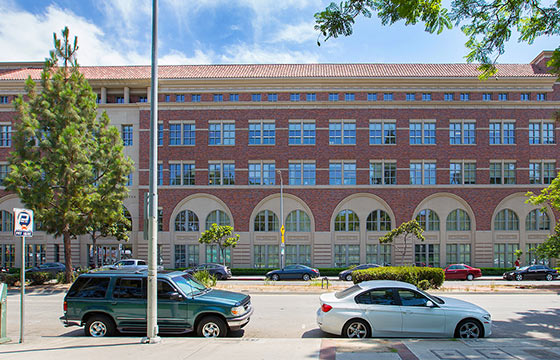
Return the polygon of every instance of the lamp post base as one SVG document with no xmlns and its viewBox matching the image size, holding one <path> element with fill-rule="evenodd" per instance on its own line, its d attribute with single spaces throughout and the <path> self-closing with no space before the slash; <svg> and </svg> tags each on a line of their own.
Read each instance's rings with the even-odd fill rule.
<svg viewBox="0 0 560 360">
<path fill-rule="evenodd" d="M 147 337 L 144 337 L 141 339 L 141 343 L 144 344 L 156 344 L 161 342 L 161 337 L 157 336 L 151 338 Z"/>
</svg>

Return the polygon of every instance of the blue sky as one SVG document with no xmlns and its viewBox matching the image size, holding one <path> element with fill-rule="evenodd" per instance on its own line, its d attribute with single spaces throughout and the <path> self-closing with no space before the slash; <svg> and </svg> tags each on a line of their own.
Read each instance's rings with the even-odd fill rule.
<svg viewBox="0 0 560 360">
<path fill-rule="evenodd" d="M 437 35 L 425 33 L 422 26 L 406 26 L 399 24 L 383 27 L 377 18 L 358 20 L 352 37 L 331 39 L 318 48 L 316 42 L 319 34 L 313 29 L 314 13 L 325 8 L 331 1 L 309 0 L 159 0 L 159 64 L 280 63 L 353 63 L 374 62 L 397 63 L 452 63 L 463 62 L 467 51 L 464 45 L 466 38 L 457 28 Z M 151 0 L 0 0 L 0 42 L 2 46 L 0 61 L 42 61 L 52 47 L 52 32 L 58 32 L 67 25 L 73 35 L 77 35 L 80 47 L 78 60 L 81 65 L 118 65 L 149 64 L 151 47 Z M 533 45 L 519 44 L 514 38 L 506 47 L 506 53 L 498 60 L 502 63 L 528 63 L 542 50 L 553 50 L 558 44 L 558 37 L 538 39 Z"/>
</svg>

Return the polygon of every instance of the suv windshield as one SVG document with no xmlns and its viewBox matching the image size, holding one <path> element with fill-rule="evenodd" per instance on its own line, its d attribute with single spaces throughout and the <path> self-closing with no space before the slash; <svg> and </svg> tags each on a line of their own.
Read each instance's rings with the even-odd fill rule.
<svg viewBox="0 0 560 360">
<path fill-rule="evenodd" d="M 194 296 L 207 291 L 211 289 L 207 288 L 201 283 L 188 274 L 183 275 L 174 277 L 173 280 L 175 283 L 185 295 L 189 296 L 190 295 Z"/>
</svg>

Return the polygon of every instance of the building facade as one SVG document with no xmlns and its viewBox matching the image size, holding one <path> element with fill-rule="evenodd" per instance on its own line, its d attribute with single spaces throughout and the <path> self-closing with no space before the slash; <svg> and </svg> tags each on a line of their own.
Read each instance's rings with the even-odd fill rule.
<svg viewBox="0 0 560 360">
<path fill-rule="evenodd" d="M 199 244 L 198 237 L 213 223 L 232 225 L 241 238 L 237 247 L 228 252 L 225 260 L 236 268 L 272 268 L 280 266 L 280 226 L 285 226 L 286 263 L 300 263 L 321 267 L 344 267 L 358 263 L 443 265 L 459 262 L 480 266 L 512 267 L 517 249 L 523 250 L 522 263 L 537 261 L 530 249 L 542 242 L 553 232 L 558 216 L 551 211 L 542 214 L 537 207 L 527 204 L 525 193 L 544 189 L 558 173 L 560 131 L 552 116 L 560 107 L 560 84 L 547 71 L 545 63 L 551 52 L 542 52 L 529 64 L 499 64 L 497 77 L 482 81 L 474 64 L 339 64 L 164 66 L 160 67 L 158 155 L 159 222 L 158 247 L 160 260 L 166 267 L 177 268 L 204 262 L 222 261 L 216 248 Z M 141 66 L 81 67 L 98 97 L 99 111 L 106 111 L 114 125 L 121 130 L 126 154 L 136 162 L 125 207 L 131 215 L 133 227 L 129 243 L 121 244 L 112 239 L 98 239 L 100 263 L 109 263 L 123 256 L 147 258 L 148 243 L 144 236 L 144 194 L 148 191 L 150 119 L 150 68 Z M 40 79 L 41 64 L 0 63 L 0 178 L 6 175 L 15 115 L 11 101 L 24 91 L 25 78 Z M 14 195 L 0 189 L 2 266 L 17 266 L 21 245 L 11 232 L 11 211 L 23 205 Z M 28 263 L 63 261 L 62 241 L 38 231 L 27 243 Z M 416 217 L 425 228 L 426 242 L 380 244 L 378 239 L 389 230 Z M 72 243 L 73 262 L 85 266 L 93 262 L 91 240 L 84 235 Z"/>
</svg>

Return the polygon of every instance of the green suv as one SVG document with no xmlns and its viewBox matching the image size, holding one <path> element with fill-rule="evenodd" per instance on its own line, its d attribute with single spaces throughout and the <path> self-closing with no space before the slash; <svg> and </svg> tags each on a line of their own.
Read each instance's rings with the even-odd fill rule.
<svg viewBox="0 0 560 360">
<path fill-rule="evenodd" d="M 60 319 L 65 326 L 84 326 L 85 334 L 96 337 L 113 335 L 117 330 L 121 332 L 145 332 L 147 327 L 146 313 L 147 307 L 147 271 L 134 272 L 114 270 L 89 273 L 80 275 L 73 284 L 64 298 L 64 315 Z M 247 324 L 253 311 L 249 296 L 244 294 L 207 288 L 190 275 L 183 272 L 159 272 L 157 283 L 158 311 L 157 309 L 159 333 L 182 333 L 194 331 L 200 336 L 209 337 L 223 337 L 231 330 L 238 330 Z"/>
</svg>

